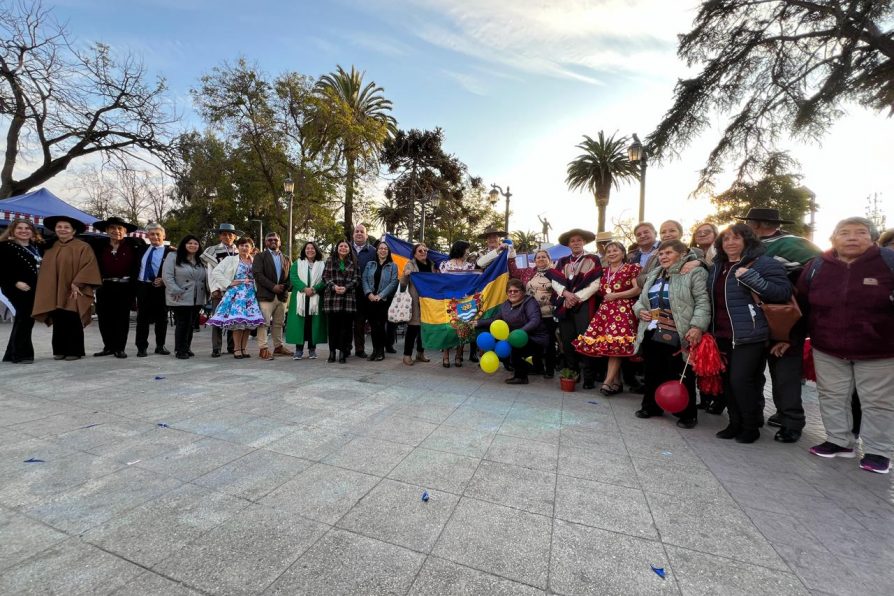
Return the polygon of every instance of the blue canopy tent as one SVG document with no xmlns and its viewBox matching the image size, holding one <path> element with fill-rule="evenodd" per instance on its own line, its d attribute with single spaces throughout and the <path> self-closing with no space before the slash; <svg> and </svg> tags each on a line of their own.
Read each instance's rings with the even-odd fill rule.
<svg viewBox="0 0 894 596">
<path fill-rule="evenodd" d="M 90 226 L 99 219 L 74 207 L 43 188 L 17 196 L 0 201 L 0 226 L 8 226 L 11 220 L 17 217 L 23 217 L 29 219 L 37 225 L 42 226 L 44 218 L 55 215 L 65 215 L 79 220 Z M 89 226 L 88 230 L 93 230 Z"/>
</svg>

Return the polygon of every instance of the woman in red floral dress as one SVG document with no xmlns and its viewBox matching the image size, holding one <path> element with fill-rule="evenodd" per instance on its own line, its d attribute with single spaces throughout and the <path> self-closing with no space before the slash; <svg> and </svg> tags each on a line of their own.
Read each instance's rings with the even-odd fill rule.
<svg viewBox="0 0 894 596">
<path fill-rule="evenodd" d="M 637 323 L 632 307 L 640 292 L 635 280 L 641 269 L 638 264 L 626 263 L 626 250 L 622 243 L 612 241 L 605 245 L 605 265 L 598 292 L 603 298 L 602 302 L 584 334 L 580 335 L 573 343 L 576 350 L 581 354 L 588 357 L 609 357 L 606 378 L 600 390 L 606 396 L 618 394 L 624 389 L 621 380 L 621 358 L 634 356 L 633 348 L 636 337 Z"/>
</svg>

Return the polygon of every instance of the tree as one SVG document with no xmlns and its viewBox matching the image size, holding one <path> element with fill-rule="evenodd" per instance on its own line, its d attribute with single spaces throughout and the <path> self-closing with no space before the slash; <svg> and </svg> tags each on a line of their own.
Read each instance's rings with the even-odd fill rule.
<svg viewBox="0 0 894 596">
<path fill-rule="evenodd" d="M 785 132 L 804 139 L 818 139 L 843 112 L 841 104 L 851 102 L 894 115 L 894 33 L 890 28 L 894 5 L 890 0 L 704 0 L 690 32 L 680 37 L 678 55 L 690 65 L 704 65 L 696 77 L 677 81 L 673 104 L 648 140 L 651 155 L 658 158 L 676 155 L 708 127 L 717 112 L 732 113 L 700 176 L 697 190 L 708 189 L 727 161 L 739 159 L 738 176 L 740 180 L 759 171 Z"/>
<path fill-rule="evenodd" d="M 511 233 L 516 250 L 520 254 L 527 254 L 538 248 L 540 245 L 538 234 L 530 230 L 526 232 L 519 230 Z"/>
<path fill-rule="evenodd" d="M 865 210 L 867 218 L 873 222 L 879 231 L 884 231 L 886 224 L 886 215 L 880 205 L 879 197 L 879 193 L 875 193 L 872 195 L 868 196 L 866 201 L 867 205 Z"/>
<path fill-rule="evenodd" d="M 350 73 L 338 66 L 336 71 L 323 76 L 316 84 L 316 91 L 320 100 L 314 118 L 315 126 L 319 132 L 320 141 L 324 146 L 337 147 L 345 167 L 344 180 L 344 232 L 349 238 L 353 229 L 354 203 L 357 182 L 366 173 L 374 170 L 383 143 L 395 131 L 396 121 L 390 114 L 392 103 L 383 96 L 384 90 L 373 82 L 364 85 L 364 72 L 356 70 L 352 65 Z"/>
<path fill-rule="evenodd" d="M 93 155 L 101 155 L 107 160 L 126 155 L 137 156 L 147 153 L 166 162 L 172 157 L 169 127 L 177 120 L 163 99 L 166 88 L 163 80 L 149 82 L 144 66 L 131 55 L 116 58 L 107 45 L 96 43 L 88 50 L 76 50 L 69 40 L 67 32 L 39 2 L 6 2 L 0 10 L 0 118 L 5 134 L 4 156 L 0 173 L 0 199 L 26 192 L 66 170 L 73 161 Z"/>
<path fill-rule="evenodd" d="M 571 190 L 587 189 L 594 194 L 598 210 L 598 231 L 605 231 L 606 208 L 609 202 L 611 187 L 618 189 L 621 181 L 637 180 L 639 176 L 638 168 L 629 160 L 626 152 L 628 138 L 624 136 L 616 139 L 614 134 L 606 140 L 603 131 L 599 131 L 596 140 L 584 134 L 585 140 L 576 147 L 585 152 L 568 164 L 566 183 Z"/>
<path fill-rule="evenodd" d="M 800 176 L 770 167 L 765 169 L 761 178 L 755 181 L 735 181 L 729 189 L 711 198 L 712 203 L 716 206 L 717 212 L 708 219 L 722 225 L 734 222 L 736 217 L 740 217 L 747 213 L 750 208 L 771 208 L 779 210 L 781 219 L 794 221 L 796 223 L 785 225 L 785 229 L 797 235 L 805 236 L 809 235 L 809 225 L 803 221 L 810 208 L 810 198 L 809 191 L 800 185 Z"/>
</svg>

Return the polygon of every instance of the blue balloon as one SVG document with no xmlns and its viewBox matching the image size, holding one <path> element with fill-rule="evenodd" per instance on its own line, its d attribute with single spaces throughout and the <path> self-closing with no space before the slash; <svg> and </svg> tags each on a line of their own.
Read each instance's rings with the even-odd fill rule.
<svg viewBox="0 0 894 596">
<path fill-rule="evenodd" d="M 494 350 L 499 358 L 504 359 L 509 357 L 511 353 L 511 346 L 507 340 L 501 340 L 496 343 Z"/>
<path fill-rule="evenodd" d="M 490 332 L 486 331 L 478 335 L 476 342 L 479 349 L 485 352 L 494 350 L 496 344 L 496 340 Z"/>
</svg>

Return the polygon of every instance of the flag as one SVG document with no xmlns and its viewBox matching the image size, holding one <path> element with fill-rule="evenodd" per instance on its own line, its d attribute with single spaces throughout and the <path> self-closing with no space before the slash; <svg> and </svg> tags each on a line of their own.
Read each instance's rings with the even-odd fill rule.
<svg viewBox="0 0 894 596">
<path fill-rule="evenodd" d="M 397 238 L 389 234 L 385 234 L 382 239 L 387 245 L 391 252 L 392 258 L 398 268 L 398 276 L 402 275 L 404 265 L 413 258 L 413 248 L 414 244 Z M 448 255 L 429 249 L 428 258 L 437 266 L 442 262 L 448 258 Z"/>
<path fill-rule="evenodd" d="M 433 273 L 411 273 L 412 281 L 419 295 L 422 339 L 425 349 L 445 349 L 472 341 L 476 322 L 480 319 L 493 317 L 506 298 L 506 288 L 509 277 L 507 265 L 507 251 L 503 251 L 497 259 L 490 264 L 484 272 L 439 274 Z"/>
</svg>

